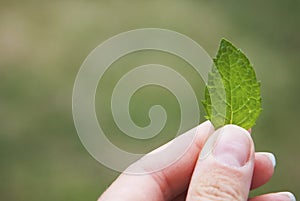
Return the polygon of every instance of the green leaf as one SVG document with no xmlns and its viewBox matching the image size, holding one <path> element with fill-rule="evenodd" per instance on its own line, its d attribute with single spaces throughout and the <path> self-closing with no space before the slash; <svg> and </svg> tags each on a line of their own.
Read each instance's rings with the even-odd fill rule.
<svg viewBox="0 0 300 201">
<path fill-rule="evenodd" d="M 210 120 L 216 128 L 220 127 L 227 124 L 234 124 L 242 127 L 248 129 L 254 125 L 262 110 L 261 105 L 260 84 L 256 78 L 255 72 L 247 57 L 238 49 L 232 45 L 229 41 L 222 39 L 220 45 L 216 58 L 214 60 L 214 65 L 208 76 L 208 82 L 205 91 L 205 99 L 203 102 L 207 114 L 206 118 Z"/>
</svg>

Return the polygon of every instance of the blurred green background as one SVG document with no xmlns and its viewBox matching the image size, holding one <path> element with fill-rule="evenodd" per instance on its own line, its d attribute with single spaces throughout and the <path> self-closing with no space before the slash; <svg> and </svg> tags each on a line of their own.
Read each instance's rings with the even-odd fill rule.
<svg viewBox="0 0 300 201">
<path fill-rule="evenodd" d="M 238 1 L 234 0 L 222 1 L 174 1 L 123 1 L 119 0 L 105 1 L 2 1 L 0 3 L 0 163 L 0 200 L 22 201 L 27 200 L 35 201 L 70 200 L 96 200 L 106 187 L 117 177 L 118 173 L 103 166 L 91 157 L 80 142 L 73 124 L 71 106 L 72 90 L 77 71 L 85 58 L 93 48 L 110 37 L 124 31 L 138 28 L 153 27 L 170 29 L 185 34 L 203 46 L 211 56 L 215 55 L 221 38 L 226 37 L 247 54 L 254 65 L 258 78 L 262 83 L 263 111 L 253 131 L 253 137 L 258 151 L 273 151 L 278 159 L 275 175 L 268 184 L 252 194 L 267 192 L 288 190 L 300 197 L 300 170 L 299 145 L 300 137 L 298 129 L 300 108 L 298 104 L 300 100 L 299 58 L 300 48 L 300 1 L 294 0 Z M 171 55 L 149 51 L 133 54 L 115 63 L 111 70 L 103 80 L 97 94 L 97 110 L 100 123 L 110 133 L 109 137 L 116 144 L 132 151 L 148 152 L 153 146 L 157 146 L 173 138 L 168 134 L 177 129 L 179 109 L 176 101 L 168 91 L 155 87 L 146 87 L 133 96 L 130 109 L 133 119 L 140 125 L 148 125 L 147 112 L 150 106 L 160 101 L 165 106 L 169 116 L 168 123 L 161 136 L 152 140 L 153 144 L 127 140 L 115 127 L 108 109 L 108 96 L 114 84 L 122 74 L 138 64 L 159 63 L 171 66 L 183 73 L 196 89 L 198 98 L 203 92 L 203 88 L 188 66 L 181 60 Z M 162 99 L 152 98 L 159 95 Z"/>
</svg>

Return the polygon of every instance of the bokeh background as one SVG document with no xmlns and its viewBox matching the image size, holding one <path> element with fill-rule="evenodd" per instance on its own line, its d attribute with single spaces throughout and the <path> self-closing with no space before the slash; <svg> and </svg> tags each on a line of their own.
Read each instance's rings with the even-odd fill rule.
<svg viewBox="0 0 300 201">
<path fill-rule="evenodd" d="M 215 55 L 221 38 L 225 36 L 248 55 L 255 68 L 258 79 L 262 82 L 263 111 L 253 131 L 253 137 L 258 151 L 273 151 L 277 158 L 276 173 L 269 183 L 252 194 L 286 190 L 292 191 L 300 199 L 300 163 L 299 150 L 300 134 L 298 129 L 300 120 L 300 78 L 299 58 L 300 48 L 300 1 L 296 0 L 237 1 L 233 0 L 223 1 L 192 0 L 182 1 L 173 0 L 133 1 L 112 0 L 108 1 L 22 1 L 14 0 L 6 1 L 0 0 L 0 184 L 0 200 L 22 201 L 27 200 L 36 201 L 45 200 L 95 200 L 119 174 L 103 166 L 91 157 L 80 142 L 73 123 L 71 107 L 73 84 L 81 63 L 93 48 L 113 35 L 136 28 L 153 27 L 170 29 L 187 35 L 203 46 L 211 56 Z M 133 96 L 130 109 L 133 118 L 138 125 L 148 125 L 147 111 L 152 104 L 160 103 L 165 107 L 169 116 L 166 128 L 160 136 L 147 143 L 126 138 L 115 126 L 108 109 L 109 103 L 109 95 L 114 85 L 121 75 L 137 65 L 155 62 L 172 66 L 184 75 L 191 82 L 200 98 L 203 92 L 203 83 L 199 83 L 190 67 L 180 59 L 170 55 L 153 51 L 146 51 L 129 55 L 115 63 L 101 82 L 104 87 L 97 90 L 97 112 L 100 123 L 109 133 L 108 137 L 117 145 L 130 151 L 145 152 L 173 138 L 169 134 L 177 129 L 179 111 L 178 104 L 172 95 L 167 91 L 158 87 L 145 87 Z"/>
</svg>

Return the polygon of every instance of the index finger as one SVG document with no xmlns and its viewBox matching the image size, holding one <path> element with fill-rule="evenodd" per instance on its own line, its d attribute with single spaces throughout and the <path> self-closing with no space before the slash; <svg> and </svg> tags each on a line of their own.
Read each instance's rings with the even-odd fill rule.
<svg viewBox="0 0 300 201">
<path fill-rule="evenodd" d="M 173 198 L 185 191 L 188 185 L 195 165 L 199 154 L 209 135 L 214 132 L 214 128 L 210 121 L 207 121 L 197 126 L 197 132 L 187 132 L 176 138 L 172 141 L 179 141 L 179 142 L 185 138 L 195 137 L 192 143 L 188 149 L 180 159 L 171 165 L 159 171 L 143 175 L 135 175 L 121 174 L 118 178 L 106 191 L 99 199 L 98 201 L 111 200 L 145 200 L 143 201 L 152 200 L 168 200 Z M 164 162 L 165 158 L 157 158 L 156 165 Z M 149 172 L 151 172 L 151 165 L 147 167 L 143 167 Z"/>
</svg>

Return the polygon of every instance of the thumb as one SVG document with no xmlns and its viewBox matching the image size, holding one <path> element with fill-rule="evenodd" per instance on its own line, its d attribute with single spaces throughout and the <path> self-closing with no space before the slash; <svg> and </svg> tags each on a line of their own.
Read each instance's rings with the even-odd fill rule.
<svg viewBox="0 0 300 201">
<path fill-rule="evenodd" d="M 205 144 L 200 154 L 197 164 L 193 173 L 187 196 L 187 201 L 194 201 L 198 200 L 213 201 L 217 200 L 228 201 L 244 201 L 248 199 L 249 191 L 253 172 L 254 162 L 254 147 L 252 139 L 249 133 L 242 128 L 234 125 L 228 125 L 219 129 L 212 134 Z"/>
</svg>

